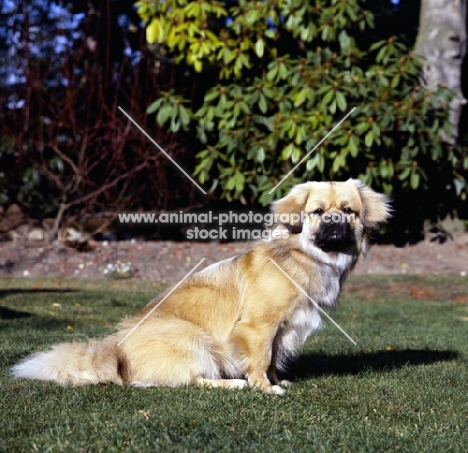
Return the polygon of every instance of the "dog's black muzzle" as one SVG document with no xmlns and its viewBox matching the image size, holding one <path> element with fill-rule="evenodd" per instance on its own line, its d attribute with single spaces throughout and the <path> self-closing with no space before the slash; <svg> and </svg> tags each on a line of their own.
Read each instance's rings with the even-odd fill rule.
<svg viewBox="0 0 468 453">
<path fill-rule="evenodd" d="M 315 237 L 315 244 L 324 251 L 341 251 L 349 247 L 354 241 L 354 234 L 351 225 L 346 220 L 337 222 L 331 220 L 326 223 L 322 221 Z"/>
</svg>

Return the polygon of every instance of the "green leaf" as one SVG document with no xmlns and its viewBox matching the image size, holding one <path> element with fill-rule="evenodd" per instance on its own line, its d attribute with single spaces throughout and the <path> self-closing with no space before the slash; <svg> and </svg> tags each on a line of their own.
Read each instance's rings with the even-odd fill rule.
<svg viewBox="0 0 468 453">
<path fill-rule="evenodd" d="M 211 90 L 213 91 L 210 91 L 205 95 L 204 100 L 207 103 L 209 103 L 213 101 L 219 97 L 219 90 L 217 86 L 216 89 Z"/>
<path fill-rule="evenodd" d="M 392 79 L 391 83 L 391 87 L 394 88 L 395 88 L 399 85 L 400 81 L 400 74 L 396 74 Z"/>
<path fill-rule="evenodd" d="M 263 162 L 265 159 L 265 151 L 263 147 L 260 147 L 257 152 L 256 155 L 256 160 L 259 162 Z"/>
<path fill-rule="evenodd" d="M 153 18 L 149 25 L 147 26 L 146 31 L 146 39 L 149 44 L 151 44 L 155 43 L 158 38 L 160 25 L 158 20 L 157 18 Z"/>
<path fill-rule="evenodd" d="M 284 148 L 281 154 L 281 159 L 286 161 L 287 160 L 290 158 L 293 152 L 294 146 L 293 144 L 290 144 Z"/>
<path fill-rule="evenodd" d="M 381 75 L 380 78 L 380 84 L 384 87 L 388 87 L 389 85 L 389 79 L 383 75 Z"/>
<path fill-rule="evenodd" d="M 302 125 L 298 127 L 297 128 L 294 140 L 295 144 L 300 145 L 301 145 L 304 140 L 306 136 L 306 131 L 303 125 Z"/>
<path fill-rule="evenodd" d="M 259 98 L 258 106 L 262 113 L 264 114 L 267 112 L 268 108 L 267 102 L 265 97 L 262 93 Z"/>
<path fill-rule="evenodd" d="M 184 107 L 185 106 L 179 105 L 179 113 L 181 122 L 183 126 L 188 126 L 188 125 L 190 122 L 190 117 L 189 110 Z"/>
<path fill-rule="evenodd" d="M 321 152 L 317 155 L 319 155 L 318 162 L 318 169 L 320 173 L 323 173 L 325 169 L 325 159 L 322 153 Z"/>
<path fill-rule="evenodd" d="M 373 143 L 374 139 L 374 135 L 372 131 L 368 131 L 365 136 L 365 144 L 367 147 L 371 147 Z"/>
<path fill-rule="evenodd" d="M 410 185 L 412 189 L 416 190 L 419 186 L 420 180 L 420 176 L 416 169 L 411 173 L 410 181 Z"/>
<path fill-rule="evenodd" d="M 345 111 L 347 108 L 347 103 L 345 97 L 342 92 L 338 91 L 337 90 L 335 97 L 338 107 L 341 111 Z"/>
<path fill-rule="evenodd" d="M 283 80 L 284 79 L 287 77 L 287 68 L 285 64 L 280 64 L 278 68 L 278 72 L 279 78 Z"/>
<path fill-rule="evenodd" d="M 201 73 L 203 68 L 203 65 L 201 61 L 202 60 L 196 59 L 193 61 L 193 65 L 196 72 Z"/>
<path fill-rule="evenodd" d="M 174 115 L 171 119 L 170 129 L 169 127 L 169 129 L 173 132 L 178 132 L 180 128 L 180 122 Z"/>
<path fill-rule="evenodd" d="M 407 179 L 410 173 L 410 167 L 406 167 L 399 176 L 399 180 L 403 181 Z"/>
<path fill-rule="evenodd" d="M 248 26 L 252 26 L 259 18 L 259 14 L 258 10 L 253 9 L 249 9 L 246 14 L 245 19 Z"/>
<path fill-rule="evenodd" d="M 278 72 L 278 67 L 276 64 L 268 71 L 267 76 L 267 80 L 272 81 L 273 81 L 276 79 Z"/>
<path fill-rule="evenodd" d="M 315 153 L 313 156 L 309 157 L 309 158 L 306 162 L 306 170 L 309 172 L 314 168 L 316 167 L 319 159 L 319 155 Z"/>
<path fill-rule="evenodd" d="M 349 36 L 344 29 L 339 33 L 338 37 L 340 44 L 341 50 L 345 52 L 345 51 L 349 50 L 351 44 L 351 40 Z"/>
<path fill-rule="evenodd" d="M 358 153 L 357 141 L 358 141 L 357 137 L 353 136 L 351 136 L 349 141 L 348 146 L 350 153 L 352 157 L 356 157 Z"/>
<path fill-rule="evenodd" d="M 236 171 L 236 172 L 233 178 L 234 178 L 234 184 L 236 191 L 241 192 L 244 188 L 245 181 L 245 177 L 240 171 Z"/>
<path fill-rule="evenodd" d="M 335 92 L 330 88 L 323 97 L 322 100 L 321 104 L 325 107 L 329 105 L 332 100 L 334 96 Z"/>
<path fill-rule="evenodd" d="M 295 164 L 300 161 L 302 153 L 300 149 L 294 146 L 293 149 L 293 151 L 291 155 L 291 162 Z"/>
<path fill-rule="evenodd" d="M 255 51 L 258 57 L 261 58 L 263 57 L 264 53 L 264 42 L 262 38 L 259 38 L 256 43 L 255 46 Z"/>
<path fill-rule="evenodd" d="M 158 124 L 163 125 L 172 115 L 173 106 L 167 104 L 162 107 L 161 108 L 158 113 L 156 119 L 158 123 Z"/>
<path fill-rule="evenodd" d="M 332 171 L 334 174 L 338 173 L 338 172 L 343 165 L 344 161 L 343 157 L 340 155 L 338 155 L 333 161 L 332 167 Z"/>
<path fill-rule="evenodd" d="M 382 40 L 382 41 L 377 42 L 373 44 L 369 47 L 369 51 L 372 51 L 377 49 L 385 45 L 386 41 Z"/>
<path fill-rule="evenodd" d="M 386 46 L 383 46 L 378 53 L 376 57 L 376 61 L 379 63 L 383 61 L 385 63 L 386 58 L 387 50 Z"/>
<path fill-rule="evenodd" d="M 295 97 L 294 103 L 294 107 L 298 107 L 304 103 L 307 97 L 308 90 L 306 89 L 308 88 L 302 88 L 297 94 Z"/>
<path fill-rule="evenodd" d="M 147 107 L 147 113 L 150 114 L 154 113 L 155 112 L 159 109 L 162 102 L 164 98 L 160 97 L 162 98 L 160 98 L 152 103 Z"/>
<path fill-rule="evenodd" d="M 371 128 L 370 124 L 366 121 L 362 121 L 364 122 L 360 122 L 355 128 L 355 132 L 359 135 L 360 135 Z"/>
<path fill-rule="evenodd" d="M 380 174 L 383 178 L 387 178 L 389 174 L 388 168 L 385 160 L 381 160 L 380 164 L 380 168 L 379 170 Z"/>
<path fill-rule="evenodd" d="M 226 183 L 225 187 L 227 190 L 231 190 L 234 189 L 236 183 L 236 179 L 234 174 L 233 176 L 229 177 Z"/>
</svg>

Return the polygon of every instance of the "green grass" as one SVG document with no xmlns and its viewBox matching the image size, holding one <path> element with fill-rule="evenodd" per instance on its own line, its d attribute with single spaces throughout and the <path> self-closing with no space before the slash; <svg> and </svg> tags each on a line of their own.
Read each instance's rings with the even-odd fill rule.
<svg viewBox="0 0 468 453">
<path fill-rule="evenodd" d="M 467 280 L 459 276 L 419 277 L 362 276 L 353 278 L 346 286 L 339 309 L 330 315 L 359 343 L 355 347 L 331 324 L 308 341 L 287 376 L 295 382 L 284 397 L 265 395 L 249 389 L 239 391 L 201 388 L 164 388 L 138 389 L 113 386 L 63 387 L 48 383 L 10 379 L 8 368 L 24 355 L 61 341 L 78 340 L 105 335 L 119 319 L 141 307 L 161 289 L 157 284 L 130 282 L 86 282 L 75 280 L 42 280 L 1 279 L 0 284 L 0 417 L 1 421 L 0 451 L 9 452 L 188 452 L 447 452 L 464 452 L 468 443 L 468 376 L 467 369 L 468 343 Z"/>
</svg>

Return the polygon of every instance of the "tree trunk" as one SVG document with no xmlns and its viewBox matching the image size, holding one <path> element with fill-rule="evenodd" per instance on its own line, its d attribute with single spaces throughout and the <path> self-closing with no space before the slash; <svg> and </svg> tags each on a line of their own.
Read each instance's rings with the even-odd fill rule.
<svg viewBox="0 0 468 453">
<path fill-rule="evenodd" d="M 450 121 L 453 126 L 452 135 L 442 134 L 443 139 L 451 144 L 456 144 L 458 137 L 458 130 L 461 112 L 464 104 L 467 102 L 462 93 L 461 82 L 462 63 L 466 52 L 466 41 L 467 37 L 466 26 L 467 0 L 421 0 L 419 29 L 414 52 L 424 58 L 423 73 L 423 79 L 426 87 L 435 91 L 440 83 L 453 90 L 455 97 L 450 104 Z"/>
</svg>

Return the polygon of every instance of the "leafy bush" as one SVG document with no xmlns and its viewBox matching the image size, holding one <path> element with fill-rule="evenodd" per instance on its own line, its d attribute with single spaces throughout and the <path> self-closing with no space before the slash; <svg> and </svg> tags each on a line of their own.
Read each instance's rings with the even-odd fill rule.
<svg viewBox="0 0 468 453">
<path fill-rule="evenodd" d="M 242 198 L 266 204 L 274 197 L 282 196 L 293 184 L 312 179 L 339 179 L 357 177 L 390 195 L 403 198 L 409 193 L 430 194 L 433 185 L 450 183 L 457 196 L 466 197 L 468 157 L 456 148 L 443 146 L 440 130 L 450 131 L 447 108 L 452 92 L 442 87 L 435 93 L 427 91 L 418 82 L 420 63 L 396 36 L 381 36 L 374 28 L 375 17 L 362 0 L 324 0 L 312 2 L 289 0 L 214 2 L 179 0 L 141 0 L 136 3 L 138 13 L 147 26 L 147 40 L 154 45 L 161 63 L 172 57 L 182 70 L 189 69 L 206 77 L 203 102 L 198 103 L 185 94 L 188 90 L 176 86 L 149 106 L 148 111 L 156 114 L 157 122 L 174 132 L 195 130 L 202 147 L 197 156 L 195 172 L 201 183 L 211 183 L 211 191 L 228 200 Z M 287 179 L 273 194 L 268 193 L 354 106 L 356 110 Z"/>
</svg>

